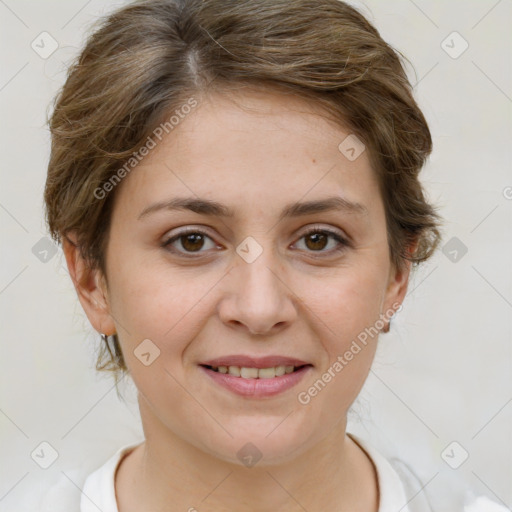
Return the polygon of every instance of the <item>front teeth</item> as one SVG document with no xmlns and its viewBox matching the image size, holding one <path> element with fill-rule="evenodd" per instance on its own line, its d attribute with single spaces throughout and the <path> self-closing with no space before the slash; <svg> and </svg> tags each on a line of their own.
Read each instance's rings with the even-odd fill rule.
<svg viewBox="0 0 512 512">
<path fill-rule="evenodd" d="M 259 369 L 255 368 L 232 366 L 227 367 L 227 366 L 212 367 L 213 370 L 222 373 L 244 378 L 248 379 L 265 378 L 272 378 L 286 374 L 292 373 L 296 367 L 292 366 L 281 366 Z"/>
</svg>

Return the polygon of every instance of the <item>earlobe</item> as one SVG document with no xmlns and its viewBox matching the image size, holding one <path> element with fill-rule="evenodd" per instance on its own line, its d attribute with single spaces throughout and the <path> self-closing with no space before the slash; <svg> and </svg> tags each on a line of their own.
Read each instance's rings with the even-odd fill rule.
<svg viewBox="0 0 512 512">
<path fill-rule="evenodd" d="M 63 238 L 62 245 L 68 268 L 69 273 L 81 304 L 90 322 L 97 331 L 103 334 L 111 335 L 116 333 L 116 328 L 110 313 L 110 308 L 105 280 L 99 268 L 92 268 L 90 264 L 84 258 L 78 245 L 76 236 L 69 234 Z"/>
<path fill-rule="evenodd" d="M 380 315 L 384 325 L 380 332 L 387 333 L 390 331 L 392 319 L 401 305 L 407 292 L 410 263 L 408 263 L 407 268 L 399 272 L 394 269 L 391 271 L 385 298 Z"/>
<path fill-rule="evenodd" d="M 404 267 L 400 270 L 396 269 L 392 264 L 391 266 L 385 300 L 383 305 L 384 309 L 380 314 L 387 316 L 386 325 L 382 332 L 389 332 L 390 321 L 389 320 L 389 312 L 398 310 L 397 304 L 402 304 L 405 298 L 407 292 L 412 265 L 411 261 L 408 260 L 404 262 Z M 408 246 L 408 254 L 413 255 L 417 247 L 417 240 Z"/>
</svg>

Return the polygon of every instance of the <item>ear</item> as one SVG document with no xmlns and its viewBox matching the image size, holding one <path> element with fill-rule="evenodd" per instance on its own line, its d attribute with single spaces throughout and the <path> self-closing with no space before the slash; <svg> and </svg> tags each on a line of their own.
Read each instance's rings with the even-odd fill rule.
<svg viewBox="0 0 512 512">
<path fill-rule="evenodd" d="M 381 315 L 386 315 L 386 321 L 388 321 L 390 312 L 395 311 L 400 307 L 397 304 L 401 305 L 405 298 L 407 291 L 412 263 L 413 262 L 407 260 L 405 263 L 404 268 L 400 270 L 396 269 L 394 265 L 391 265 L 389 274 L 387 287 L 381 313 Z M 415 251 L 418 245 L 418 241 L 416 238 L 407 248 L 409 255 L 414 254 Z"/>
<path fill-rule="evenodd" d="M 91 269 L 89 264 L 83 257 L 74 234 L 67 234 L 63 239 L 63 248 L 69 272 L 79 299 L 82 306 L 88 318 L 95 330 L 102 334 L 111 335 L 116 334 L 116 327 L 110 312 L 106 281 L 104 277 L 99 269 Z"/>
</svg>

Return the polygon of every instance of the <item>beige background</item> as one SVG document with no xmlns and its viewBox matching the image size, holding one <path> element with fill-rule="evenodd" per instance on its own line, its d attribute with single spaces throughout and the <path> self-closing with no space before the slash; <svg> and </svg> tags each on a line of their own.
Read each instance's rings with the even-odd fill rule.
<svg viewBox="0 0 512 512">
<path fill-rule="evenodd" d="M 422 176 L 431 199 L 440 206 L 446 221 L 443 246 L 449 244 L 413 277 L 403 309 L 394 322 L 390 335 L 383 335 L 372 373 L 352 412 L 349 430 L 371 441 L 388 456 L 399 456 L 416 470 L 422 482 L 439 500 L 441 510 L 455 510 L 454 489 L 459 487 L 512 507 L 512 175 L 511 157 L 512 123 L 512 55 L 509 31 L 512 15 L 511 1 L 373 0 L 357 4 L 376 25 L 383 37 L 406 55 L 416 68 L 410 79 L 433 132 L 435 151 Z M 36 510 L 28 500 L 59 479 L 79 494 L 74 478 L 99 466 L 121 446 L 142 438 L 133 385 L 122 386 L 127 403 L 119 402 L 111 380 L 94 372 L 95 350 L 100 340 L 83 314 L 65 269 L 60 248 L 46 263 L 40 260 L 45 249 L 42 195 L 49 152 L 49 134 L 44 125 L 46 110 L 65 77 L 64 66 L 83 44 L 86 26 L 119 3 L 96 0 L 43 1 L 5 0 L 0 2 L 1 72 L 0 78 L 1 144 L 0 232 L 2 237 L 0 275 L 1 341 L 0 376 L 0 511 Z M 58 452 L 58 459 L 47 469 L 40 468 L 29 455 L 45 440 Z M 30 45 L 45 30 L 60 46 L 49 58 L 41 58 Z M 440 454 L 453 442 L 447 453 L 451 462 L 467 451 L 470 457 L 457 469 L 450 468 Z M 454 246 L 460 256 L 457 262 L 450 260 Z M 468 251 L 460 258 L 462 243 Z"/>
</svg>

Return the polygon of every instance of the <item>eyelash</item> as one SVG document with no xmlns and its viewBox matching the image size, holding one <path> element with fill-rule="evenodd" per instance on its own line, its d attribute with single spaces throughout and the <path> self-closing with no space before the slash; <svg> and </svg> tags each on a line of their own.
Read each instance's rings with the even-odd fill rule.
<svg viewBox="0 0 512 512">
<path fill-rule="evenodd" d="M 307 251 L 314 253 L 316 252 L 330 254 L 337 254 L 346 250 L 347 248 L 352 246 L 350 242 L 336 232 L 324 228 L 312 227 L 305 232 L 299 239 L 300 240 L 312 234 L 322 234 L 331 237 L 339 243 L 338 247 L 329 251 Z M 196 228 L 186 228 L 172 237 L 166 240 L 162 243 L 162 247 L 171 252 L 189 258 L 197 258 L 201 257 L 201 253 L 206 251 L 195 252 L 182 252 L 170 247 L 172 243 L 179 240 L 180 238 L 190 234 L 197 234 L 202 235 L 213 240 L 211 236 L 203 230 Z"/>
</svg>

